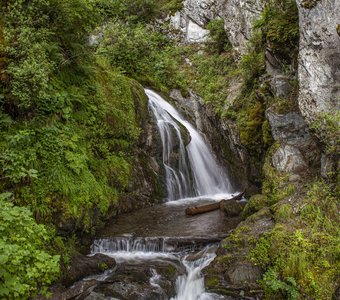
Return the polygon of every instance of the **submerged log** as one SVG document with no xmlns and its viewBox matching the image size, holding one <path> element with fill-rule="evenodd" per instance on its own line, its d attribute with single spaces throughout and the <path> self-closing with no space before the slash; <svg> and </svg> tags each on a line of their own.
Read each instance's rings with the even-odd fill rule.
<svg viewBox="0 0 340 300">
<path fill-rule="evenodd" d="M 242 192 L 238 194 L 229 199 L 224 199 L 218 202 L 204 205 L 191 207 L 186 208 L 185 211 L 186 215 L 191 215 L 191 216 L 208 212 L 220 209 L 220 203 L 224 200 L 239 200 L 243 198 L 244 192 Z"/>
</svg>

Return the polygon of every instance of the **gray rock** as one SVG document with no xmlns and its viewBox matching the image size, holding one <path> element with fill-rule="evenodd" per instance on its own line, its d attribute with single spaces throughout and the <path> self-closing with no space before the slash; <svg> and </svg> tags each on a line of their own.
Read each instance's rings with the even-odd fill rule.
<svg viewBox="0 0 340 300">
<path fill-rule="evenodd" d="M 300 86 L 299 97 L 299 105 L 302 115 L 310 122 L 314 120 L 318 113 L 323 112 L 329 112 L 340 108 L 340 38 L 337 33 L 337 23 L 339 22 L 340 8 L 340 2 L 337 0 L 326 0 L 318 1 L 314 7 L 310 8 L 306 8 L 303 4 L 304 0 L 297 0 L 299 11 L 300 33 L 299 65 L 298 72 Z"/>
<path fill-rule="evenodd" d="M 247 183 L 246 177 L 250 172 L 246 172 L 247 154 L 245 149 L 241 143 L 237 126 L 232 120 L 220 119 L 208 104 L 203 104 L 203 99 L 192 91 L 190 91 L 190 96 L 186 98 L 182 96 L 179 90 L 172 90 L 170 94 L 171 98 L 176 102 L 176 107 L 189 119 L 194 123 L 199 131 L 203 132 L 207 142 L 209 143 L 216 154 L 219 162 L 228 170 L 236 190 L 251 189 L 246 187 Z M 235 99 L 241 85 L 238 80 L 238 85 L 234 86 L 232 94 L 233 99 Z"/>
<path fill-rule="evenodd" d="M 279 75 L 282 73 L 281 68 L 281 64 L 279 60 L 274 56 L 270 50 L 271 49 L 266 49 L 265 56 L 266 70 L 269 75 L 274 76 Z"/>
<path fill-rule="evenodd" d="M 249 263 L 240 263 L 233 265 L 232 268 L 227 271 L 227 275 L 230 282 L 235 285 L 240 285 L 245 283 L 249 284 L 252 283 L 256 283 L 256 281 L 261 279 L 262 275 L 261 269 L 260 268 Z"/>
<path fill-rule="evenodd" d="M 62 300 L 74 299 L 77 297 L 85 296 L 91 293 L 93 289 L 97 286 L 98 282 L 95 280 L 83 280 L 76 283 L 71 287 L 62 293 L 59 299 Z"/>
<path fill-rule="evenodd" d="M 107 298 L 103 295 L 95 292 L 91 292 L 88 296 L 83 299 L 86 300 L 108 300 L 106 299 L 115 300 L 119 300 L 116 298 Z"/>
<path fill-rule="evenodd" d="M 282 144 L 280 148 L 277 150 L 272 159 L 273 165 L 276 169 L 282 172 L 289 172 L 296 173 L 308 171 L 313 173 L 320 166 L 320 151 L 317 143 L 314 138 L 310 133 L 308 126 L 303 117 L 296 112 L 289 112 L 285 114 L 281 114 L 275 113 L 273 108 L 269 108 L 266 112 L 266 116 L 270 124 L 272 135 L 274 139 Z"/>
<path fill-rule="evenodd" d="M 253 30 L 253 23 L 260 15 L 263 9 L 264 2 L 256 0 L 252 1 L 246 0 L 221 0 L 216 3 L 219 16 L 224 19 L 225 23 L 225 29 L 228 35 L 229 40 L 234 48 L 236 50 L 242 54 L 246 53 L 247 46 L 247 42 L 250 38 Z"/>
<path fill-rule="evenodd" d="M 78 254 L 71 259 L 71 264 L 69 268 L 64 272 L 63 279 L 63 283 L 65 286 L 69 286 L 75 282 L 81 279 L 91 275 L 103 273 L 105 269 L 110 268 L 114 268 L 116 265 L 115 259 L 103 254 L 98 253 L 93 256 L 88 257 L 80 254 Z"/>
<path fill-rule="evenodd" d="M 283 172 L 292 173 L 300 173 L 307 172 L 308 170 L 308 166 L 304 158 L 299 149 L 293 146 L 287 145 L 283 145 L 285 146 L 280 146 L 280 147 L 275 153 L 272 158 L 272 161 L 273 167 L 279 171 Z"/>
<path fill-rule="evenodd" d="M 274 112 L 273 108 L 269 108 L 266 112 L 266 116 L 270 124 L 272 135 L 275 141 L 283 142 L 287 142 L 291 145 L 297 146 L 297 144 L 308 142 L 311 138 L 307 125 L 302 116 L 295 112 L 289 112 L 285 114 L 278 114 Z"/>
<path fill-rule="evenodd" d="M 280 75 L 276 75 L 272 77 L 271 84 L 276 96 L 279 97 L 287 97 L 291 94 L 292 90 L 292 85 L 291 87 L 290 79 L 288 76 Z"/>
</svg>

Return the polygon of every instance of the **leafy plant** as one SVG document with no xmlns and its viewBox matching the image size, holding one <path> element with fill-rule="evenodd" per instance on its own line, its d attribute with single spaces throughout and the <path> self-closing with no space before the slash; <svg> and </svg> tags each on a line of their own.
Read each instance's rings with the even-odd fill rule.
<svg viewBox="0 0 340 300">
<path fill-rule="evenodd" d="M 52 237 L 44 226 L 36 223 L 32 216 L 32 213 L 26 208 L 17 207 L 0 197 L 0 293 L 0 297 L 6 299 L 26 299 L 40 292 L 46 293 L 46 288 L 53 280 L 57 278 L 59 270 L 59 255 L 52 256 L 46 251 L 46 247 L 51 241 Z"/>
</svg>

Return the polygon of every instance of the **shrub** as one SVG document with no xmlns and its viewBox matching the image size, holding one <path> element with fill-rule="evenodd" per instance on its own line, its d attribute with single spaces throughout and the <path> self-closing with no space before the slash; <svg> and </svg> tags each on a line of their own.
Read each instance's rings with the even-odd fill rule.
<svg viewBox="0 0 340 300">
<path fill-rule="evenodd" d="M 32 216 L 32 214 L 28 209 L 15 206 L 3 198 L 4 194 L 0 194 L 0 293 L 0 298 L 5 299 L 27 299 L 31 296 L 37 295 L 38 292 L 46 292 L 46 286 L 50 284 L 58 275 L 59 269 L 59 256 L 56 255 L 52 256 L 46 250 L 47 245 L 51 242 L 52 237 L 44 226 L 36 223 Z"/>
</svg>

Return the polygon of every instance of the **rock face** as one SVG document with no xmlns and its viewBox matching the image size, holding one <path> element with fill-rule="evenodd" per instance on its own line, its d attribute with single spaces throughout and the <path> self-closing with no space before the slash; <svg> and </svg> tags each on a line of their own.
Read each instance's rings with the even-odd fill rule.
<svg viewBox="0 0 340 300">
<path fill-rule="evenodd" d="M 264 1 L 254 0 L 251 1 L 247 0 L 226 0 L 222 1 L 217 1 L 217 6 L 218 16 L 224 20 L 225 24 L 225 29 L 228 35 L 229 40 L 232 44 L 233 48 L 242 54 L 244 54 L 246 50 L 246 43 L 250 38 L 252 33 L 253 23 L 260 15 L 263 9 Z"/>
<path fill-rule="evenodd" d="M 274 108 L 269 108 L 266 113 L 266 116 L 270 124 L 272 135 L 275 141 L 280 142 L 280 147 L 277 149 L 272 158 L 272 165 L 279 171 L 294 174 L 312 173 L 319 169 L 320 163 L 320 153 L 319 148 L 315 140 L 310 133 L 307 125 L 302 116 L 295 112 L 289 112 L 285 114 L 281 114 L 275 113 Z"/>
<path fill-rule="evenodd" d="M 330 112 L 340 108 L 340 37 L 337 31 L 337 27 L 339 22 L 340 8 L 340 2 L 337 0 L 327 0 L 317 1 L 297 0 L 299 11 L 300 33 L 299 66 L 298 72 L 300 85 L 299 98 L 299 105 L 301 112 L 308 122 L 312 121 L 319 112 Z"/>
<path fill-rule="evenodd" d="M 206 41 L 209 32 L 204 28 L 210 20 L 217 18 L 223 19 L 225 23 L 225 29 L 229 39 L 234 49 L 242 54 L 246 52 L 246 43 L 251 36 L 253 21 L 258 18 L 263 8 L 263 3 L 258 0 L 251 1 L 243 0 L 185 0 L 183 4 L 183 10 L 177 13 L 171 18 L 170 22 L 174 28 L 181 31 L 182 35 L 183 41 L 191 43 L 196 42 L 200 43 Z"/>
</svg>

